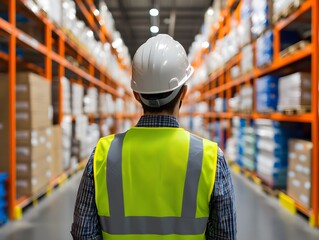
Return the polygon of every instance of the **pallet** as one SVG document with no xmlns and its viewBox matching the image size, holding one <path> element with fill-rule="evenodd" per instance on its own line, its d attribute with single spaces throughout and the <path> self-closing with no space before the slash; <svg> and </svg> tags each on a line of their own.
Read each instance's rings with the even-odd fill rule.
<svg viewBox="0 0 319 240">
<path fill-rule="evenodd" d="M 265 110 L 256 112 L 259 114 L 264 115 L 269 115 L 275 113 L 275 110 L 273 109 L 267 109 Z"/>
<path fill-rule="evenodd" d="M 252 114 L 252 109 L 244 109 L 242 110 L 238 113 L 250 115 Z"/>
<path fill-rule="evenodd" d="M 287 115 L 296 115 L 303 114 L 311 112 L 311 106 L 298 106 L 300 107 L 290 108 L 284 109 L 280 111 L 282 114 Z"/>
<path fill-rule="evenodd" d="M 258 69 L 262 69 L 270 67 L 271 63 L 272 65 L 273 59 L 271 62 L 267 62 L 259 66 L 257 66 Z"/>
<path fill-rule="evenodd" d="M 307 221 L 311 227 L 315 227 L 314 223 L 315 217 L 312 212 L 304 207 L 288 195 L 287 194 L 286 192 L 282 191 L 279 195 L 279 202 L 282 207 L 291 213 L 291 214 L 300 216 L 302 218 Z"/>
<path fill-rule="evenodd" d="M 273 15 L 273 22 L 275 23 L 282 19 L 286 18 L 292 13 L 298 9 L 306 0 L 294 0 L 293 2 L 289 4 L 286 8 L 277 13 Z"/>
<path fill-rule="evenodd" d="M 279 195 L 281 191 L 280 189 L 274 188 L 264 181 L 262 179 L 261 183 L 261 187 L 262 191 L 268 195 L 273 197 L 277 199 L 279 198 Z"/>
<path fill-rule="evenodd" d="M 284 50 L 280 52 L 280 56 L 283 57 L 285 57 L 290 55 L 300 50 L 304 49 L 311 44 L 307 41 L 303 40 L 301 41 L 300 41 L 290 46 Z"/>
<path fill-rule="evenodd" d="M 259 177 L 257 177 L 256 173 L 253 171 L 249 170 L 245 168 L 241 168 L 241 174 L 243 174 L 247 179 L 256 184 L 260 186 L 261 186 L 262 181 L 261 180 Z"/>
</svg>

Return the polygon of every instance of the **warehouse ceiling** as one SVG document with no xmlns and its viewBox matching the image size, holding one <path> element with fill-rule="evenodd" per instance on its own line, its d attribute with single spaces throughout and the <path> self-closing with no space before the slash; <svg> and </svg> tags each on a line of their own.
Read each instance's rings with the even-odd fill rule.
<svg viewBox="0 0 319 240">
<path fill-rule="evenodd" d="M 207 9 L 211 4 L 213 0 L 129 0 L 104 0 L 112 14 L 115 21 L 116 29 L 120 32 L 122 37 L 130 52 L 131 56 L 133 56 L 138 47 L 153 35 L 150 31 L 151 22 L 158 21 L 159 33 L 169 33 L 184 46 L 187 52 L 194 39 L 195 35 L 199 33 L 204 20 L 204 15 Z M 159 16 L 154 21 L 149 14 L 149 10 L 154 7 L 155 5 L 159 10 Z M 176 16 L 174 25 L 174 11 Z"/>
</svg>

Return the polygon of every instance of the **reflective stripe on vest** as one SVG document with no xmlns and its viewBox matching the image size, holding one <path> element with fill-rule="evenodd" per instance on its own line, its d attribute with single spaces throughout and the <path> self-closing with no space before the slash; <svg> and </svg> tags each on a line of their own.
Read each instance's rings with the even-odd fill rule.
<svg viewBox="0 0 319 240">
<path fill-rule="evenodd" d="M 203 139 L 189 133 L 189 144 L 187 165 L 186 170 L 182 203 L 180 216 L 162 216 L 158 217 L 154 216 L 125 216 L 124 186 L 123 185 L 122 166 L 123 144 L 126 133 L 114 135 L 114 139 L 110 140 L 106 158 L 106 184 L 109 215 L 105 216 L 99 215 L 102 231 L 111 235 L 148 234 L 167 235 L 171 234 L 182 235 L 203 235 L 205 232 L 208 216 L 196 217 L 197 205 L 197 199 L 198 195 L 200 178 L 202 173 L 204 148 Z M 212 175 L 213 177 L 210 192 L 211 193 L 215 176 L 215 171 Z M 216 154 L 217 159 L 217 146 L 211 154 Z M 214 156 L 215 162 L 213 165 L 216 169 L 216 160 Z M 98 179 L 95 178 L 95 185 Z M 99 201 L 97 196 L 95 201 Z M 206 201 L 208 206 L 209 199 Z"/>
</svg>

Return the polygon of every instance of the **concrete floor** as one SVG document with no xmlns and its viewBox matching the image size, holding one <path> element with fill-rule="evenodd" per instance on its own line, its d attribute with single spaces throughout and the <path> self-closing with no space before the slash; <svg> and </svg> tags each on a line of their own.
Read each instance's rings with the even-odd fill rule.
<svg viewBox="0 0 319 240">
<path fill-rule="evenodd" d="M 293 216 L 280 207 L 277 201 L 268 197 L 256 188 L 256 186 L 241 176 L 234 175 L 233 179 L 235 187 L 238 219 L 238 240 L 319 240 L 319 230 L 310 228 L 307 223 L 302 218 Z M 23 221 L 11 222 L 0 229 L 0 239 L 3 240 L 66 240 L 71 239 L 70 230 L 75 199 L 81 174 L 77 174 L 61 188 L 56 191 L 48 198 L 41 201 L 39 205 L 28 211 L 24 215 Z"/>
</svg>

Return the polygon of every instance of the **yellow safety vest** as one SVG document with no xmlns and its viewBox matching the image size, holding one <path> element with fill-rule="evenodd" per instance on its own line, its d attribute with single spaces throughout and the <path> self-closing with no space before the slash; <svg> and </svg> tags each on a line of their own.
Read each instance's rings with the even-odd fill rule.
<svg viewBox="0 0 319 240">
<path fill-rule="evenodd" d="M 205 139 L 200 138 L 180 128 L 145 128 L 135 127 L 124 133 L 105 137 L 100 139 L 95 150 L 94 163 L 95 199 L 103 235 L 103 239 L 118 240 L 155 240 L 159 239 L 172 240 L 194 240 L 205 239 L 205 234 L 209 213 L 209 204 L 214 185 L 217 160 L 217 144 Z"/>
</svg>

